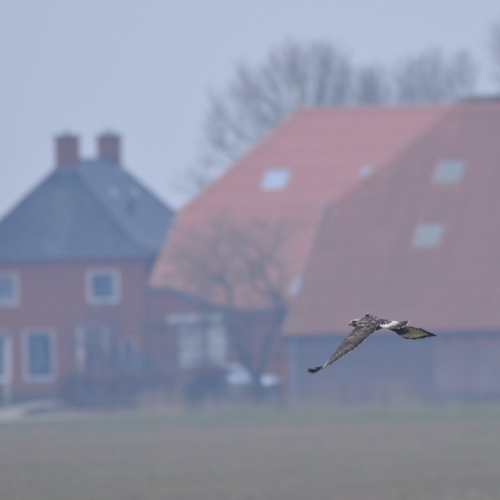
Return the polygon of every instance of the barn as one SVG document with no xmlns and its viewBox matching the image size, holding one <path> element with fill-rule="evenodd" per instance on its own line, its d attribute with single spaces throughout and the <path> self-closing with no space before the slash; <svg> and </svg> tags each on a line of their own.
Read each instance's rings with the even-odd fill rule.
<svg viewBox="0 0 500 500">
<path fill-rule="evenodd" d="M 382 175 L 393 158 L 424 133 L 451 108 L 447 104 L 413 106 L 380 106 L 309 108 L 301 109 L 289 117 L 210 185 L 177 213 L 175 223 L 162 247 L 153 269 L 150 282 L 155 297 L 152 321 L 159 326 L 164 323 L 164 342 L 169 345 L 169 365 L 178 373 L 211 362 L 216 364 L 239 360 L 231 357 L 231 341 L 236 335 L 228 335 L 228 326 L 198 310 L 198 303 L 180 305 L 181 315 L 172 310 L 169 292 L 186 297 L 198 297 L 224 310 L 230 306 L 243 312 L 246 324 L 245 333 L 241 334 L 251 358 L 261 356 L 263 347 L 271 351 L 261 357 L 267 358 L 265 369 L 280 376 L 286 382 L 288 378 L 288 353 L 282 336 L 276 336 L 271 345 L 262 339 L 263 326 L 269 319 L 269 303 L 255 293 L 256 287 L 241 279 L 233 280 L 231 286 L 237 286 L 230 301 L 214 291 L 214 281 L 199 279 L 200 274 L 208 275 L 209 262 L 216 279 L 235 255 L 221 244 L 228 232 L 238 233 L 238 239 L 250 241 L 245 247 L 267 248 L 261 254 L 271 255 L 276 273 L 280 275 L 279 293 L 286 308 L 290 306 L 300 288 L 311 250 L 321 228 L 327 208 L 349 198 L 368 181 Z M 184 271 L 185 259 L 179 260 L 178 255 L 188 256 L 197 247 L 198 273 Z M 208 352 L 204 346 L 217 345 L 222 349 Z M 273 245 L 276 234 L 281 234 L 280 239 Z M 259 239 L 248 236 L 259 232 Z M 280 231 L 286 227 L 286 238 Z M 220 261 L 218 270 L 213 266 Z M 232 231 L 222 231 L 229 226 Z M 185 358 L 192 360 L 186 365 Z"/>
<path fill-rule="evenodd" d="M 283 330 L 289 348 L 291 393 L 294 398 L 357 402 L 403 399 L 440 400 L 471 398 L 492 398 L 500 396 L 500 238 L 497 225 L 500 215 L 500 101 L 492 99 L 457 103 L 418 138 L 402 150 L 378 176 L 374 176 L 341 201 L 330 205 L 307 264 L 301 289 L 291 305 Z M 389 332 L 375 333 L 360 347 L 316 375 L 307 374 L 305 368 L 323 363 L 349 330 L 348 321 L 366 313 L 386 318 L 405 320 L 436 333 L 438 337 L 415 341 L 404 340 Z"/>
</svg>

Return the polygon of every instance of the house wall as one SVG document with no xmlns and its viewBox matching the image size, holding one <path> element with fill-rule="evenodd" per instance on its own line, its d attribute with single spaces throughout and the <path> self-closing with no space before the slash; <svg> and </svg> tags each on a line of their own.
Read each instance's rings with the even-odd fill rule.
<svg viewBox="0 0 500 500">
<path fill-rule="evenodd" d="M 191 297 L 164 289 L 149 288 L 147 292 L 147 316 L 146 325 L 147 351 L 150 363 L 154 370 L 159 373 L 163 373 L 169 379 L 175 379 L 177 372 L 177 361 L 176 348 L 175 327 L 167 323 L 167 316 L 174 314 L 187 314 L 191 313 L 202 314 L 212 310 L 209 306 Z"/>
<path fill-rule="evenodd" d="M 416 341 L 408 341 L 389 334 L 375 334 L 365 341 L 361 346 L 326 369 L 312 375 L 306 372 L 307 368 L 317 366 L 327 360 L 341 340 L 342 336 L 288 338 L 288 347 L 290 366 L 289 379 L 291 397 L 296 400 L 317 400 L 335 402 L 350 402 L 409 400 L 443 401 L 461 399 L 491 399 L 500 397 L 500 335 L 496 332 L 447 332 L 435 338 Z"/>
<path fill-rule="evenodd" d="M 182 370 L 178 367 L 176 337 L 176 327 L 166 324 L 166 319 L 169 315 L 186 314 L 209 314 L 217 312 L 216 308 L 205 302 L 190 296 L 163 289 L 151 288 L 148 294 L 148 316 L 150 351 L 152 353 L 153 365 L 162 370 L 170 377 L 174 379 L 182 379 Z M 264 312 L 245 314 L 240 324 L 243 335 L 242 342 L 246 351 L 254 360 L 258 356 L 263 336 L 266 330 L 266 326 L 271 319 L 269 315 Z M 288 376 L 287 354 L 286 343 L 278 333 L 271 346 L 266 371 L 279 375 L 285 384 Z M 228 337 L 228 362 L 241 363 L 232 341 Z"/>
<path fill-rule="evenodd" d="M 146 343 L 144 331 L 144 321 L 146 309 L 146 285 L 151 263 L 139 260 L 121 261 L 96 261 L 90 262 L 80 262 L 0 265 L 0 270 L 18 273 L 20 286 L 20 301 L 16 307 L 0 307 L 0 331 L 8 332 L 12 339 L 12 391 L 15 397 L 20 398 L 38 394 L 56 394 L 61 388 L 67 376 L 75 373 L 76 330 L 79 325 L 88 324 L 106 325 L 112 333 L 113 341 L 118 347 L 125 338 L 135 338 L 139 350 L 144 350 Z M 56 341 L 56 376 L 52 382 L 28 382 L 24 374 L 24 362 L 23 335 L 30 330 L 48 330 L 52 332 Z M 109 305 L 90 305 L 86 298 L 86 272 L 96 270 L 118 270 L 120 275 L 120 296 L 117 304 Z M 5 388 L 0 384 L 0 390 Z"/>
<path fill-rule="evenodd" d="M 498 398 L 500 394 L 500 335 L 496 332 L 470 332 L 451 335 L 443 335 L 437 338 L 434 347 L 434 355 L 436 379 L 436 390 L 442 399 L 477 399 Z"/>
<path fill-rule="evenodd" d="M 342 340 L 343 336 L 324 336 L 288 338 L 290 370 L 289 374 L 291 399 L 296 401 L 309 400 L 325 402 L 352 403 L 400 401 L 429 399 L 435 397 L 435 377 L 433 357 L 433 339 L 416 341 L 402 339 L 395 335 L 377 333 L 369 338 L 357 349 L 349 353 L 327 368 L 315 374 L 307 374 L 307 368 L 318 366 L 327 360 Z"/>
</svg>

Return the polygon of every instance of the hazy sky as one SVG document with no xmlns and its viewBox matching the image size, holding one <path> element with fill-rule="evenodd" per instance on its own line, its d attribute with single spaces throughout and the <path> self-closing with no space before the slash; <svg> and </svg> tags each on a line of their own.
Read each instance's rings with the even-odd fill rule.
<svg viewBox="0 0 500 500">
<path fill-rule="evenodd" d="M 286 39 L 331 41 L 347 50 L 356 64 L 375 62 L 389 64 L 430 47 L 442 47 L 448 54 L 460 48 L 468 49 L 480 64 L 482 91 L 492 91 L 489 75 L 488 35 L 492 22 L 500 18 L 500 0 L 154 0 L 0 0 L 0 217 L 54 167 L 53 136 L 67 130 L 80 135 L 83 156 L 94 156 L 95 136 L 103 130 L 118 131 L 123 137 L 123 156 L 126 167 L 166 201 L 176 206 L 184 199 L 175 189 L 176 181 L 184 168 L 195 160 L 201 127 L 207 108 L 206 89 L 221 89 L 231 77 L 236 60 L 256 63 L 263 60 L 270 48 L 283 43 Z"/>
</svg>

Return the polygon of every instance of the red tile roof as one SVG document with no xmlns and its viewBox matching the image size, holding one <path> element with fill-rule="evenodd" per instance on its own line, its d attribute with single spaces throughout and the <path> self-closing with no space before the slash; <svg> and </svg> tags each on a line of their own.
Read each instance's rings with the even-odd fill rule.
<svg viewBox="0 0 500 500">
<path fill-rule="evenodd" d="M 414 324 L 436 332 L 457 331 L 500 330 L 500 101 L 478 101 L 458 104 L 420 138 L 408 147 L 378 176 L 372 178 L 340 203 L 331 206 L 310 257 L 301 292 L 294 301 L 284 327 L 284 333 L 290 335 L 328 334 L 347 332 L 347 322 L 368 312 L 379 316 L 410 321 Z M 443 160 L 464 160 L 463 176 L 456 183 L 435 184 L 433 177 L 437 164 Z M 412 245 L 416 229 L 420 224 L 442 224 L 442 238 L 437 246 L 417 248 Z"/>
<path fill-rule="evenodd" d="M 320 108 L 304 109 L 293 115 L 180 212 L 153 270 L 151 284 L 155 287 L 169 287 L 194 292 L 175 268 L 173 250 L 186 233 L 194 228 L 202 228 L 220 214 L 229 214 L 237 221 L 264 219 L 269 222 L 292 221 L 295 227 L 293 238 L 284 256 L 291 276 L 299 275 L 303 270 L 325 208 L 328 204 L 339 201 L 365 180 L 360 177 L 359 170 L 363 165 L 373 165 L 377 177 L 386 164 L 446 113 L 448 105 L 423 106 L 335 108 Z M 289 168 L 292 176 L 284 190 L 266 191 L 260 190 L 260 181 L 269 168 Z"/>
</svg>

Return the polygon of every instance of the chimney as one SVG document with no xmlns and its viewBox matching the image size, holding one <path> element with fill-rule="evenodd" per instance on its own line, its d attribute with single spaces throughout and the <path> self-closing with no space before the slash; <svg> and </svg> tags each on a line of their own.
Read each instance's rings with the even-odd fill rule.
<svg viewBox="0 0 500 500">
<path fill-rule="evenodd" d="M 65 133 L 65 134 L 57 136 L 55 140 L 56 156 L 56 167 L 75 167 L 79 162 L 79 141 L 77 136 Z"/>
<path fill-rule="evenodd" d="M 98 141 L 98 158 L 101 159 L 113 162 L 113 163 L 120 164 L 120 137 L 116 134 L 110 132 L 106 132 L 98 136 L 97 143 Z"/>
</svg>

